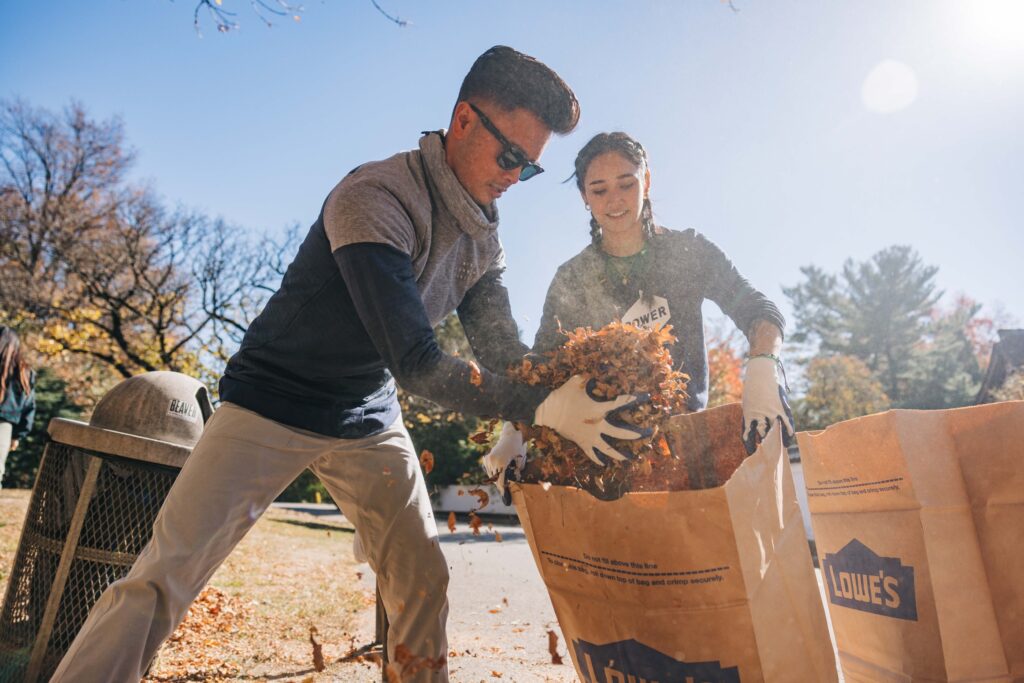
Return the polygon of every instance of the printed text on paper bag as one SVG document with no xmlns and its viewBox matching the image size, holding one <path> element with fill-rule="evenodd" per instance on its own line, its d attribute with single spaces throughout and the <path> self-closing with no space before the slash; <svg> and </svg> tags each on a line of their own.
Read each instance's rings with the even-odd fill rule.
<svg viewBox="0 0 1024 683">
<path fill-rule="evenodd" d="M 564 570 L 573 571 L 622 584 L 648 587 L 665 586 L 680 586 L 706 584 L 724 581 L 723 572 L 728 570 L 729 566 L 724 566 L 693 570 L 675 571 L 667 571 L 660 569 L 658 564 L 646 561 L 620 560 L 594 556 L 583 552 L 582 557 L 572 557 L 541 551 L 547 562 Z"/>
</svg>

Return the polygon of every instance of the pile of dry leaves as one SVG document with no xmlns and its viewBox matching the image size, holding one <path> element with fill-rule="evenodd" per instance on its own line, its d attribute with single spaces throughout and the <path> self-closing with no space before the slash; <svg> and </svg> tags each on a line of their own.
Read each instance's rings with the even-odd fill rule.
<svg viewBox="0 0 1024 683">
<path fill-rule="evenodd" d="M 187 616 L 167 641 L 167 645 L 161 651 L 146 681 L 157 681 L 189 679 L 200 676 L 205 680 L 213 681 L 232 678 L 241 672 L 233 646 L 232 639 L 247 623 L 250 617 L 249 610 L 242 600 L 228 595 L 214 586 L 206 586 L 190 607 Z"/>
<path fill-rule="evenodd" d="M 534 450 L 522 475 L 522 481 L 578 486 L 601 498 L 616 498 L 628 491 L 682 490 L 691 488 L 686 468 L 678 453 L 673 452 L 665 432 L 670 417 L 686 412 L 688 376 L 675 370 L 667 347 L 674 339 L 669 326 L 649 331 L 618 321 L 597 330 L 580 328 L 568 333 L 566 342 L 559 348 L 547 354 L 543 362 L 524 360 L 509 372 L 512 377 L 527 384 L 558 387 L 574 375 L 596 380 L 593 390 L 595 398 L 610 399 L 622 394 L 649 395 L 650 400 L 618 413 L 622 421 L 651 430 L 651 436 L 635 440 L 614 442 L 619 449 L 632 454 L 633 460 L 614 462 L 607 466 L 596 465 L 572 442 L 551 429 L 537 426 L 521 427 Z"/>
</svg>

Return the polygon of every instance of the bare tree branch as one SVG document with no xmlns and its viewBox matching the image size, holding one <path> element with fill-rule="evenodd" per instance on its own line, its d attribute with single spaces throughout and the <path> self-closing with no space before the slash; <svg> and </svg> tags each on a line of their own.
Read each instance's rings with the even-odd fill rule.
<svg viewBox="0 0 1024 683">
<path fill-rule="evenodd" d="M 157 369 L 179 370 L 210 377 L 219 374 L 225 360 L 236 349 L 247 326 L 276 287 L 295 249 L 295 227 L 280 239 L 254 238 L 243 230 L 196 213 L 167 210 L 148 189 L 127 185 L 123 175 L 131 160 L 119 121 L 96 122 L 89 119 L 80 105 L 71 105 L 62 117 L 18 103 L 0 103 L 0 313 L 29 321 L 41 351 L 54 355 L 86 358 L 120 377 Z"/>
<path fill-rule="evenodd" d="M 202 36 L 201 27 L 201 15 L 204 11 L 214 23 L 218 32 L 227 33 L 240 28 L 240 24 L 237 20 L 238 13 L 223 8 L 223 0 L 197 0 L 194 12 L 194 27 L 198 35 Z M 301 14 L 304 10 L 304 6 L 281 0 L 249 0 L 250 7 L 253 12 L 263 23 L 268 29 L 273 27 L 272 17 L 268 17 L 267 13 L 277 17 L 290 17 L 297 22 L 301 20 Z M 399 27 L 406 27 L 411 23 L 399 17 L 390 14 L 381 7 L 377 0 L 370 0 L 372 4 L 379 13 Z"/>
<path fill-rule="evenodd" d="M 404 27 L 408 26 L 410 22 L 399 17 L 390 15 L 378 4 L 377 0 L 371 0 L 374 7 L 385 17 L 400 27 Z"/>
</svg>

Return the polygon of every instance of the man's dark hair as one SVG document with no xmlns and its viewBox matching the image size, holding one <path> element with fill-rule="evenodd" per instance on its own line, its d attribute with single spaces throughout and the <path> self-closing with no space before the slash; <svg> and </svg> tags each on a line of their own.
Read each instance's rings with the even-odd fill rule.
<svg viewBox="0 0 1024 683">
<path fill-rule="evenodd" d="M 508 112 L 521 107 L 532 112 L 553 132 L 563 134 L 571 132 L 578 123 L 580 110 L 575 94 L 560 76 L 540 61 L 506 46 L 494 46 L 478 57 L 463 81 L 457 101 L 482 100 L 492 102 Z"/>
</svg>

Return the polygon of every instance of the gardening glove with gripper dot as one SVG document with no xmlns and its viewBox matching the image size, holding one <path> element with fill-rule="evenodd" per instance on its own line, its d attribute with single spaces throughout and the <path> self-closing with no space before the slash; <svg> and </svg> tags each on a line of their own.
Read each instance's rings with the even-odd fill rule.
<svg viewBox="0 0 1024 683">
<path fill-rule="evenodd" d="M 777 423 L 781 426 L 783 446 L 788 446 L 792 443 L 795 432 L 794 420 L 787 398 L 787 390 L 785 376 L 779 358 L 769 355 L 751 357 L 747 362 L 744 380 L 742 401 L 743 423 L 742 439 L 748 454 L 752 454 L 771 428 Z"/>
<path fill-rule="evenodd" d="M 511 504 L 511 496 L 508 486 L 508 481 L 517 481 L 526 461 L 526 446 L 522 435 L 512 422 L 505 422 L 498 439 L 492 448 L 482 459 L 482 464 L 489 477 L 497 476 L 496 485 L 501 493 L 503 501 L 506 505 Z"/>
<path fill-rule="evenodd" d="M 596 464 L 603 466 L 611 461 L 632 459 L 632 454 L 621 451 L 611 445 L 611 439 L 632 440 L 651 435 L 652 430 L 639 428 L 617 420 L 610 413 L 650 399 L 645 396 L 639 397 L 624 395 L 608 400 L 602 400 L 592 397 L 596 382 L 593 378 L 588 382 L 582 376 L 574 375 L 562 385 L 551 392 L 536 410 L 534 424 L 553 428 L 561 435 L 571 440 Z"/>
</svg>

